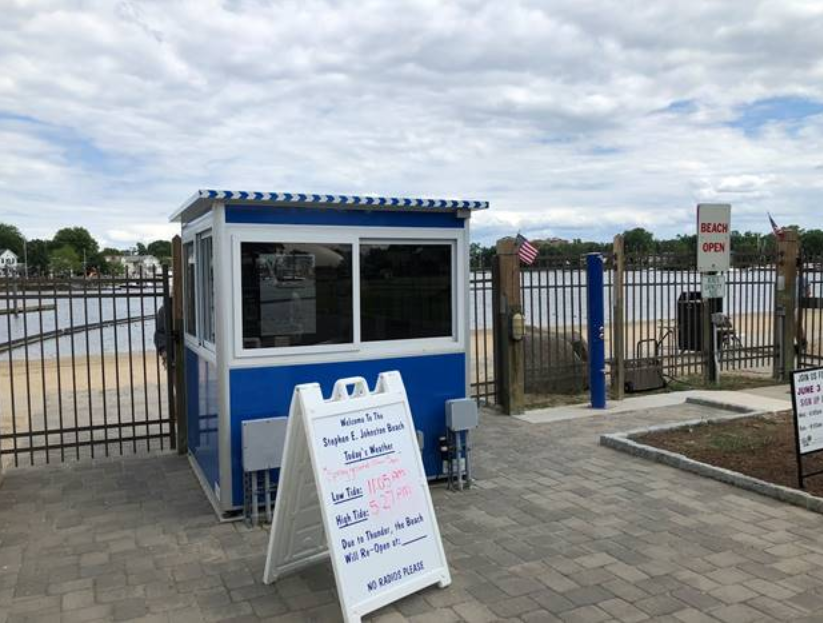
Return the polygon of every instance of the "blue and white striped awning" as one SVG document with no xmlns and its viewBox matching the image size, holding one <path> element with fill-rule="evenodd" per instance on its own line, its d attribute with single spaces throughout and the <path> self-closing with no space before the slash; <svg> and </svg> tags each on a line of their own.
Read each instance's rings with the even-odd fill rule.
<svg viewBox="0 0 823 624">
<path fill-rule="evenodd" d="M 233 203 L 296 206 L 365 209 L 397 208 L 402 209 L 450 211 L 463 210 L 480 210 L 489 208 L 489 203 L 484 201 L 388 197 L 294 193 L 215 190 L 207 189 L 198 191 L 171 216 L 171 221 L 184 220 L 185 216 L 193 217 L 195 213 L 200 213 L 214 201 L 218 200 L 228 203 Z"/>
</svg>

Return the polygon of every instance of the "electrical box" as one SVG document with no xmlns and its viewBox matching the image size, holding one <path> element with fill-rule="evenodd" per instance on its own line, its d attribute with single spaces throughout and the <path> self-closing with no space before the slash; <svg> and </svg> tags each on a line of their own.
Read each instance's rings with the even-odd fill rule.
<svg viewBox="0 0 823 624">
<path fill-rule="evenodd" d="M 472 399 L 466 398 L 446 400 L 446 424 L 449 429 L 456 432 L 469 430 L 477 427 L 479 423 L 479 419 L 477 403 Z"/>
<path fill-rule="evenodd" d="M 249 472 L 279 468 L 281 465 L 286 433 L 288 417 L 274 417 L 242 421 L 242 450 L 243 471 Z"/>
<path fill-rule="evenodd" d="M 511 339 L 514 341 L 522 341 L 525 335 L 525 318 L 523 314 L 519 313 L 516 313 L 511 316 L 511 328 L 510 326 L 511 334 Z"/>
</svg>

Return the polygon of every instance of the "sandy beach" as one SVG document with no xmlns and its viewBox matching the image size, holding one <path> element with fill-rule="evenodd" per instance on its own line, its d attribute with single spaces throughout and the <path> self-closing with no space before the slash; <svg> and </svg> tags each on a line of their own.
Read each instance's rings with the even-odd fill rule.
<svg viewBox="0 0 823 624">
<path fill-rule="evenodd" d="M 0 432 L 7 434 L 15 432 L 28 434 L 16 440 L 17 448 L 43 447 L 48 439 L 49 446 L 73 444 L 78 441 L 95 440 L 95 454 L 105 453 L 107 438 L 128 438 L 148 434 L 160 434 L 160 424 L 147 425 L 145 422 L 168 417 L 166 373 L 155 352 L 149 351 L 144 358 L 143 353 L 100 356 L 68 358 L 29 361 L 28 366 L 24 360 L 0 361 Z M 65 452 L 71 455 L 90 455 L 90 449 L 68 448 Z M 112 425 L 104 430 L 88 431 L 89 425 Z M 14 447 L 15 440 L 3 440 L 3 449 Z M 68 431 L 64 433 L 44 433 L 61 428 Z M 159 440 L 150 443 L 159 448 Z M 163 424 L 163 431 L 168 431 L 168 424 Z M 136 445 L 128 441 L 125 447 Z M 29 431 L 38 434 L 29 436 Z"/>
</svg>

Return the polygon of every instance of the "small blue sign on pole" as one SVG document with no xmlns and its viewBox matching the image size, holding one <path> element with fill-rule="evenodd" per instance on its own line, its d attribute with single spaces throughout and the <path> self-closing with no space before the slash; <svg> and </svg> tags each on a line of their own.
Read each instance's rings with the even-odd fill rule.
<svg viewBox="0 0 823 624">
<path fill-rule="evenodd" d="M 589 361 L 589 380 L 591 404 L 592 408 L 602 409 L 606 407 L 605 351 L 604 328 L 604 297 L 603 256 L 598 253 L 588 253 L 587 258 L 587 303 L 588 325 Z"/>
</svg>

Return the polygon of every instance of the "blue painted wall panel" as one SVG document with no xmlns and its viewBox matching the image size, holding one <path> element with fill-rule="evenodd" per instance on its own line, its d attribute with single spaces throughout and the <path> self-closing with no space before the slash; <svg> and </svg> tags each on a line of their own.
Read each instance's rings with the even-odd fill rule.
<svg viewBox="0 0 823 624">
<path fill-rule="evenodd" d="M 188 436 L 188 447 L 212 489 L 215 482 L 219 482 L 218 425 L 217 374 L 216 366 L 186 347 L 186 381 Z"/>
<path fill-rule="evenodd" d="M 242 505 L 242 458 L 241 421 L 248 419 L 288 415 L 293 389 L 298 384 L 315 382 L 320 383 L 325 397 L 329 398 L 334 382 L 343 377 L 364 376 L 372 390 L 380 372 L 398 370 L 402 375 L 416 428 L 424 432 L 425 439 L 423 457 L 426 474 L 431 477 L 440 475 L 441 467 L 438 438 L 445 433 L 445 400 L 465 397 L 465 354 L 458 353 L 349 362 L 340 362 L 291 366 L 234 369 L 230 371 L 230 390 L 232 465 L 234 505 Z"/>
<path fill-rule="evenodd" d="M 455 212 L 404 212 L 400 210 L 362 211 L 251 205 L 230 205 L 225 208 L 226 223 L 324 225 L 344 226 L 460 228 L 464 228 L 465 220 L 458 217 Z"/>
</svg>

